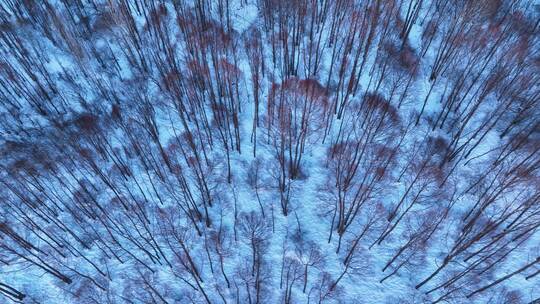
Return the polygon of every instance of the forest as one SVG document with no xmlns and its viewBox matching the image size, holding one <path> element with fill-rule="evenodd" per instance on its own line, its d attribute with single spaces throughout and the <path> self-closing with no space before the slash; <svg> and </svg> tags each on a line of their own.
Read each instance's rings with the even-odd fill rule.
<svg viewBox="0 0 540 304">
<path fill-rule="evenodd" d="M 0 303 L 149 304 L 297 304 L 379 304 L 453 303 L 540 304 L 540 1 L 528 0 L 0 0 Z"/>
</svg>

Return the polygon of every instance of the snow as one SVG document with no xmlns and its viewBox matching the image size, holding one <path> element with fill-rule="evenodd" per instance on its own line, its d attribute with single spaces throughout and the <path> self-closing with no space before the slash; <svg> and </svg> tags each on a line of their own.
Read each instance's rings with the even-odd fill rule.
<svg viewBox="0 0 540 304">
<path fill-rule="evenodd" d="M 256 2 L 239 0 L 230 2 L 230 12 L 239 56 L 237 66 L 241 72 L 240 100 L 242 111 L 239 115 L 241 152 L 231 149 L 232 181 L 228 184 L 226 155 L 216 130 L 211 144 L 196 137 L 196 153 L 208 153 L 209 162 L 201 161 L 201 169 L 180 154 L 180 148 L 189 149 L 187 143 L 171 152 L 170 147 L 186 130 L 174 103 L 187 104 L 192 92 L 182 92 L 182 101 L 165 90 L 162 74 L 154 68 L 143 78 L 126 57 L 120 29 L 111 29 L 110 39 L 100 37 L 92 43 L 103 57 L 111 51 L 119 60 L 119 68 L 99 65 L 95 59 L 78 63 L 68 49 L 44 43 L 42 49 L 51 50 L 45 65 L 64 96 L 70 97 L 69 110 L 63 117 L 67 121 L 90 109 L 107 123 L 101 133 L 79 138 L 82 147 L 105 138 L 109 145 L 91 152 L 103 174 L 117 186 L 114 191 L 103 182 L 87 161 L 80 166 L 60 167 L 53 173 L 44 173 L 37 178 L 50 184 L 50 189 L 39 189 L 26 174 L 28 188 L 40 195 L 30 195 L 32 199 L 78 206 L 84 204 L 75 199 L 80 180 L 87 179 L 92 185 L 90 191 L 114 219 L 139 238 L 132 240 L 113 228 L 116 245 L 100 220 L 81 215 L 85 221 L 80 221 L 64 210 L 54 219 L 77 231 L 76 235 L 90 237 L 79 228 L 89 225 L 112 246 L 124 263 L 120 263 L 96 238 L 86 250 L 70 233 L 59 234 L 59 225 L 38 219 L 45 230 L 64 237 L 60 242 L 72 245 L 60 249 L 67 257 L 61 257 L 37 235 L 48 239 L 43 232 L 33 233 L 10 217 L 11 207 L 0 205 L 0 223 L 8 223 L 27 240 L 47 253 L 41 257 L 75 280 L 70 286 L 37 267 L 15 258 L 0 266 L 0 282 L 13 286 L 27 295 L 24 303 L 82 303 L 91 296 L 99 303 L 147 302 L 152 291 L 142 283 L 143 276 L 171 303 L 206 303 L 197 286 L 195 276 L 180 263 L 178 255 L 186 262 L 186 255 L 170 232 L 160 230 L 164 220 L 160 212 L 171 218 L 174 228 L 185 229 L 184 241 L 204 282 L 199 282 L 214 304 L 224 301 L 216 289 L 222 291 L 226 303 L 247 303 L 241 271 L 251 271 L 252 244 L 242 233 L 238 217 L 252 211 L 259 216 L 261 210 L 255 190 L 247 181 L 256 161 L 260 162 L 259 194 L 265 213 L 264 219 L 268 245 L 262 251 L 266 291 L 261 303 L 284 303 L 285 287 L 280 288 L 282 262 L 303 264 L 306 258 L 295 251 L 295 234 L 300 230 L 302 241 L 314 241 L 325 262 L 310 268 L 306 293 L 302 293 L 304 268 L 299 268 L 291 303 L 315 303 L 320 290 L 316 284 L 326 271 L 334 281 L 347 269 L 347 273 L 336 287 L 335 297 L 322 303 L 431 303 L 449 290 L 445 289 L 426 295 L 428 291 L 468 266 L 461 254 L 429 283 L 416 290 L 416 285 L 436 270 L 460 237 L 466 215 L 484 189 L 485 184 L 465 193 L 471 182 L 488 168 L 503 142 L 497 127 L 487 132 L 465 161 L 460 162 L 444 186 L 430 175 L 419 201 L 409 210 L 415 194 L 424 189 L 417 185 L 407 192 L 418 166 L 411 166 L 429 147 L 427 139 L 439 137 L 449 140 L 455 131 L 429 125 L 441 110 L 441 101 L 449 97 L 444 84 L 454 81 L 450 75 L 439 75 L 418 125 L 414 123 L 433 82 L 428 79 L 435 56 L 434 43 L 423 59 L 419 75 L 411 87 L 406 101 L 398 111 L 401 123 L 394 137 L 364 138 L 360 128 L 364 116 L 356 112 L 366 94 L 375 90 L 380 75 L 384 83 L 378 93 L 393 105 L 397 103 L 386 77 L 372 67 L 380 64 L 374 49 L 369 52 L 357 92 L 352 93 L 341 121 L 335 115 L 324 144 L 320 133 L 309 136 L 302 157 L 302 177 L 291 181 L 290 211 L 286 217 L 282 214 L 277 177 L 280 171 L 275 148 L 268 138 L 266 125 L 268 94 L 274 82 L 281 84 L 279 68 L 273 71 L 270 33 L 263 33 L 266 72 L 262 82 L 256 156 L 251 141 L 254 113 L 251 71 L 241 39 L 251 26 L 262 30 L 262 17 Z M 393 169 L 374 192 L 345 233 L 338 253 L 338 232 L 331 226 L 337 191 L 328 155 L 339 134 L 347 134 L 355 125 L 358 129 L 350 134 L 353 139 L 365 140 L 370 146 L 383 145 L 390 149 L 396 147 L 400 135 L 407 129 L 406 139 L 399 151 Z M 475 278 L 473 274 L 458 282 L 459 289 L 448 303 L 487 302 L 509 290 L 520 291 L 524 304 L 540 297 L 538 276 L 527 281 L 522 273 L 477 296 L 467 300 L 466 295 L 521 267 L 538 256 L 540 237 L 535 229 L 531 237 L 493 269 Z M 166 167 L 155 142 L 144 127 L 143 105 L 149 106 L 157 126 L 159 143 L 169 153 L 173 154 L 199 207 L 208 204 L 197 181 L 201 173 L 208 181 L 214 206 L 208 208 L 212 227 L 204 227 L 204 221 L 196 223 L 205 235 L 198 237 L 186 214 L 178 206 L 188 201 L 174 175 Z M 458 193 L 448 215 L 422 248 L 410 247 L 383 272 L 385 266 L 430 216 L 440 216 L 448 205 L 451 189 Z M 464 145 L 485 119 L 489 118 L 498 101 L 496 94 L 490 94 L 471 120 L 448 118 L 457 125 L 464 122 L 464 136 L 456 142 L 456 146 Z M 208 258 L 207 246 L 220 228 L 226 229 L 224 271 L 233 286 L 226 289 L 217 254 Z M 179 32 L 174 4 L 167 3 L 168 21 L 179 57 L 174 59 L 188 78 L 185 66 L 188 58 L 179 56 L 186 48 Z M 63 138 L 69 142 L 68 130 L 54 132 L 48 120 L 32 112 L 31 105 L 25 103 L 27 115 L 59 136 L 31 138 L 38 146 Z M 500 210 L 523 189 L 525 198 L 536 190 L 533 183 L 506 191 L 490 208 Z M 344 264 L 348 250 L 371 216 L 380 216 L 359 242 L 349 266 Z M 333 44 L 325 44 L 319 78 L 324 86 L 331 62 Z M 422 47 L 423 24 L 414 23 L 408 42 L 416 52 Z M 122 104 L 122 114 L 129 123 L 122 127 L 108 119 L 113 104 Z M 199 114 L 214 119 L 209 92 L 204 92 Z M 76 148 L 68 143 L 54 155 L 66 162 L 69 155 L 78 155 Z M 106 293 L 65 267 L 61 263 L 88 275 L 106 287 Z M 25 208 L 16 195 L 7 190 L 0 190 L 0 198 Z M 123 148 L 132 144 L 127 134 L 138 140 L 142 151 L 127 153 Z M 147 32 L 142 39 L 147 57 L 151 57 L 152 37 Z M 104 92 L 115 92 L 115 100 L 92 87 L 92 80 L 105 85 Z M 396 223 L 400 222 L 381 244 L 375 244 L 388 226 Z M 150 216 L 149 223 L 138 220 L 138 202 Z M 147 19 L 133 11 L 136 28 L 147 26 Z M 404 194 L 406 196 L 396 218 L 388 219 L 388 213 L 395 208 Z M 482 217 L 473 229 L 481 229 L 497 218 L 495 213 L 491 219 Z M 369 154 L 359 165 L 359 172 L 370 168 L 367 161 L 376 158 Z M 486 236 L 473 248 L 477 250 L 495 237 L 495 233 Z M 411 257 L 404 267 L 382 282 L 407 256 Z M 120 161 L 131 169 L 130 178 L 122 177 Z M 148 231 L 157 238 L 163 254 L 155 250 Z M 0 178 L 14 184 L 18 181 L 5 170 Z M 503 182 L 490 171 L 487 179 L 497 186 Z M 131 209 L 127 213 L 115 199 L 127 200 Z M 0 157 L 0 165 L 9 164 L 14 154 Z M 0 245 L 15 243 L 0 232 Z M 94 73 L 91 80 L 80 71 L 83 67 Z M 143 152 L 157 164 L 141 162 Z M 109 222 L 93 204 L 90 210 Z M 159 259 L 152 262 L 140 247 Z M 197 126 L 195 120 L 187 120 L 192 132 Z M 306 47 L 310 41 L 304 36 L 299 45 Z M 108 275 L 101 276 L 88 260 Z M 72 84 L 66 78 L 65 71 L 75 78 Z M 430 14 L 426 4 L 419 15 Z M 13 64 L 19 66 L 16 59 L 4 54 Z M 353 185 L 363 183 L 358 173 Z M 63 5 L 56 3 L 54 7 L 63 13 Z M 0 145 L 10 138 L 1 134 Z M 466 103 L 475 90 L 463 96 Z M 144 261 L 152 270 L 141 265 L 136 259 Z M 241 286 L 239 299 L 234 284 Z M 209 76 L 218 78 L 211 66 Z M 166 243 L 172 240 L 176 253 Z M 77 99 L 78 95 L 84 97 L 86 105 Z M 378 206 L 385 214 L 375 214 Z M 323 36 L 325 41 L 329 31 L 326 27 Z M 0 113 L 7 113 L 6 106 L 0 108 Z M 87 259 L 73 252 L 78 249 Z M 10 254 L 0 252 L 0 259 Z M 57 174 L 57 180 L 46 174 Z M 448 190 L 439 196 L 437 190 Z M 297 75 L 302 79 L 312 75 Z M 165 172 L 163 179 L 157 171 Z M 407 216 L 399 217 L 407 209 Z"/>
</svg>

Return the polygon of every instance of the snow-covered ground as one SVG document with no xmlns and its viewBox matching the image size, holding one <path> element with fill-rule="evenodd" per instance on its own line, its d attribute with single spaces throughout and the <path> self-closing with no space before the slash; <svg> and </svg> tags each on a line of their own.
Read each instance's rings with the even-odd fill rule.
<svg viewBox="0 0 540 304">
<path fill-rule="evenodd" d="M 2 22 L 0 71 L 0 302 L 59 303 L 531 303 L 540 299 L 540 137 L 540 111 L 538 65 L 538 8 L 529 1 L 253 1 L 137 1 L 8 1 L 0 3 Z"/>
</svg>

